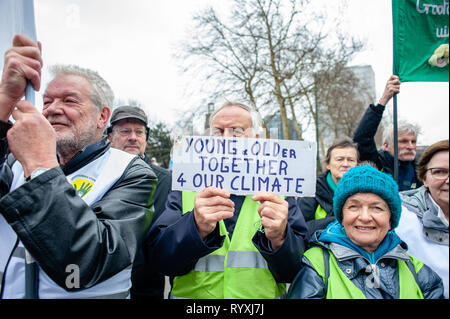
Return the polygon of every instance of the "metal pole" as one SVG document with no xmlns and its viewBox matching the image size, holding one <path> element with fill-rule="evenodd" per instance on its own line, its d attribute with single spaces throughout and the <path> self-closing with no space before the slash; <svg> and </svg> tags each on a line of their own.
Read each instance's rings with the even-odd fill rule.
<svg viewBox="0 0 450 319">
<path fill-rule="evenodd" d="M 316 159 L 317 157 L 317 166 L 316 170 L 317 172 L 321 172 L 320 161 L 320 155 L 319 136 L 319 124 L 318 105 L 317 90 L 317 86 L 316 75 L 314 75 L 314 89 L 315 109 L 315 121 L 316 125 L 315 126 L 316 134 L 317 154 Z"/>
<path fill-rule="evenodd" d="M 397 108 L 397 94 L 394 94 L 393 99 L 393 128 L 394 132 L 393 136 L 394 148 L 394 178 L 397 182 L 398 183 L 398 134 L 398 129 Z"/>
</svg>

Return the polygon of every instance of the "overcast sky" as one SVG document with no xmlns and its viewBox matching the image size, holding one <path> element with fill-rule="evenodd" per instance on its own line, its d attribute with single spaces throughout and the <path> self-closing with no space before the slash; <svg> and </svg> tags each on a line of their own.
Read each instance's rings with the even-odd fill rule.
<svg viewBox="0 0 450 319">
<path fill-rule="evenodd" d="M 187 28 L 191 21 L 193 13 L 208 5 L 212 5 L 220 10 L 225 10 L 231 0 L 175 0 L 171 1 L 153 0 L 80 0 L 76 1 L 62 0 L 35 0 L 35 13 L 38 39 L 42 42 L 44 64 L 71 63 L 97 70 L 111 84 L 117 99 L 135 99 L 141 102 L 148 115 L 155 120 L 163 121 L 171 125 L 196 104 L 196 97 L 185 95 L 186 79 L 181 76 L 173 58 L 176 46 L 187 36 Z M 377 100 L 382 93 L 386 81 L 392 72 L 392 24 L 390 0 L 348 0 L 348 11 L 342 14 L 342 23 L 348 32 L 366 41 L 366 50 L 355 58 L 353 65 L 371 65 L 375 73 Z M 419 139 L 419 144 L 429 144 L 441 139 L 449 138 L 449 103 L 448 82 L 444 83 L 403 83 L 398 97 L 399 117 L 421 125 L 423 134 Z M 331 11 L 344 0 L 313 0 L 329 6 Z M 315 136 L 313 132 L 305 136 L 313 140 Z M 47 76 L 44 72 L 44 84 Z"/>
</svg>

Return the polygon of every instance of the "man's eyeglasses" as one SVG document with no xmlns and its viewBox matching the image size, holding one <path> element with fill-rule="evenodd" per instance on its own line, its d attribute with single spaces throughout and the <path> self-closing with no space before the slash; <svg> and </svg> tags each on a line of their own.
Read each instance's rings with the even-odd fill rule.
<svg viewBox="0 0 450 319">
<path fill-rule="evenodd" d="M 122 136 L 129 136 L 133 131 L 132 129 L 128 128 L 118 128 L 120 129 L 116 129 L 115 131 Z M 134 132 L 136 136 L 141 137 L 145 136 L 146 133 L 145 130 L 139 129 L 135 129 Z"/>
<path fill-rule="evenodd" d="M 220 128 L 214 127 L 213 129 L 212 127 L 211 134 L 214 136 L 221 136 L 224 134 L 224 130 L 225 131 L 229 134 L 235 137 L 240 137 L 244 136 L 245 132 L 245 131 L 243 128 L 239 127 L 234 127 L 222 129 Z"/>
<path fill-rule="evenodd" d="M 432 176 L 436 179 L 441 180 L 447 179 L 449 175 L 449 169 L 445 168 L 429 168 L 428 170 L 430 171 Z"/>
</svg>

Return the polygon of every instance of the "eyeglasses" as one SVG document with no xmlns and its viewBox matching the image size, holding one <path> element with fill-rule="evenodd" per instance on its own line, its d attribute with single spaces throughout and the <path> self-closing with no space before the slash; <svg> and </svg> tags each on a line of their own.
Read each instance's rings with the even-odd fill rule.
<svg viewBox="0 0 450 319">
<path fill-rule="evenodd" d="M 130 135 L 133 131 L 132 129 L 128 128 L 122 128 L 114 130 L 117 132 L 122 136 L 126 136 Z M 144 130 L 140 129 L 135 129 L 134 132 L 136 136 L 141 137 L 145 136 L 146 132 Z"/>
<path fill-rule="evenodd" d="M 220 128 L 215 127 L 213 128 L 212 129 L 212 135 L 215 136 L 222 136 L 225 130 L 228 134 L 229 134 L 236 137 L 241 137 L 245 134 L 245 130 L 243 128 L 239 127 L 235 127 L 222 129 Z"/>
<path fill-rule="evenodd" d="M 436 179 L 441 180 L 447 179 L 449 176 L 449 169 L 445 168 L 430 168 L 426 170 L 428 171 L 428 170 L 430 171 L 432 176 Z"/>
</svg>

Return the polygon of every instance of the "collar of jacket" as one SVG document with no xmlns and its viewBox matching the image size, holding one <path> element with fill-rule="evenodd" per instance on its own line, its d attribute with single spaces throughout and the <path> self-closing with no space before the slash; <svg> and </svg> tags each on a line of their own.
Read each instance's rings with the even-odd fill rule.
<svg viewBox="0 0 450 319">
<path fill-rule="evenodd" d="M 403 203 L 403 205 L 416 214 L 422 222 L 424 227 L 438 230 L 443 231 L 448 233 L 448 228 L 443 224 L 441 220 L 438 216 L 438 209 L 432 202 L 431 196 L 425 186 L 423 186 L 418 189 L 406 191 L 400 193 Z"/>
<path fill-rule="evenodd" d="M 438 209 L 432 202 L 431 196 L 425 186 L 423 186 L 418 189 L 401 192 L 400 194 L 404 206 L 417 215 L 423 226 L 423 235 L 429 240 L 438 244 L 445 245 L 449 245 L 449 229 L 441 220 L 438 216 Z"/>
<path fill-rule="evenodd" d="M 88 145 L 85 147 L 67 163 L 65 165 L 61 165 L 62 170 L 66 176 L 76 171 L 82 167 L 96 159 L 105 153 L 110 147 L 109 141 L 107 137 L 104 137 L 99 140 L 93 143 Z"/>
<path fill-rule="evenodd" d="M 385 156 L 383 156 L 385 161 L 389 163 L 389 166 L 392 170 L 394 166 L 394 157 L 388 152 L 384 150 L 381 151 L 381 153 Z M 398 160 L 399 167 L 402 166 L 412 165 L 414 168 L 415 170 L 416 162 L 415 160 L 411 161 L 404 161 Z"/>
<path fill-rule="evenodd" d="M 328 225 L 326 229 L 320 232 L 316 232 L 313 236 L 313 240 L 315 240 L 315 244 L 321 245 L 325 247 L 324 244 L 329 244 L 328 247 L 333 253 L 338 260 L 344 260 L 358 257 L 362 257 L 372 264 L 376 264 L 377 261 L 388 256 L 397 256 L 398 259 L 397 253 L 393 254 L 391 252 L 403 242 L 394 231 L 389 231 L 383 240 L 374 252 L 369 253 L 352 242 L 345 233 L 343 226 L 336 221 L 334 221 Z"/>
<path fill-rule="evenodd" d="M 380 149 L 378 152 L 379 155 L 377 159 L 381 162 L 377 166 L 378 169 L 393 176 L 394 174 L 394 157 L 385 150 Z M 416 164 L 416 160 L 410 161 L 402 161 L 398 161 L 399 170 L 398 174 L 400 175 L 406 169 L 408 165 L 412 165 L 411 169 L 413 173 L 411 183 L 411 185 L 406 189 L 399 186 L 399 190 L 402 191 L 412 189 L 416 189 L 422 186 L 423 184 L 418 178 L 415 172 L 417 163 Z"/>
<path fill-rule="evenodd" d="M 329 210 L 332 211 L 332 201 L 334 194 L 333 190 L 332 190 L 328 184 L 327 180 L 327 176 L 328 172 L 326 172 L 321 174 L 317 177 L 316 184 L 316 199 L 319 204 L 327 211 Z"/>
<path fill-rule="evenodd" d="M 330 188 L 333 192 L 333 195 L 337 188 L 337 184 L 334 181 L 331 174 L 331 171 L 329 171 L 326 177 L 327 183 Z"/>
<path fill-rule="evenodd" d="M 328 243 L 320 241 L 316 240 L 313 245 L 319 246 L 332 252 L 336 259 L 340 263 L 344 262 L 346 266 L 344 268 L 348 268 L 347 275 L 350 279 L 357 276 L 360 271 L 366 272 L 368 264 L 377 265 L 379 261 L 384 260 L 385 265 L 389 264 L 389 260 L 402 260 L 406 261 L 410 259 L 407 253 L 407 244 L 403 242 L 397 245 L 387 252 L 381 256 L 375 261 L 373 263 L 364 256 L 363 256 L 356 251 L 346 246 L 336 243 Z"/>
<path fill-rule="evenodd" d="M 395 260 L 401 260 L 406 261 L 410 259 L 407 253 L 407 246 L 405 243 L 399 244 L 381 256 L 375 261 L 371 262 L 366 257 L 359 254 L 353 250 L 345 246 L 335 243 L 330 243 L 327 248 L 334 253 L 333 254 L 339 263 L 339 267 L 346 273 L 347 277 L 351 280 L 357 276 L 362 272 L 365 273 L 369 273 L 374 271 L 380 267 L 383 268 L 390 265 L 393 265 Z"/>
</svg>

